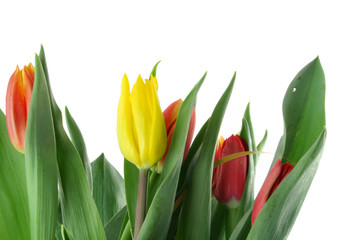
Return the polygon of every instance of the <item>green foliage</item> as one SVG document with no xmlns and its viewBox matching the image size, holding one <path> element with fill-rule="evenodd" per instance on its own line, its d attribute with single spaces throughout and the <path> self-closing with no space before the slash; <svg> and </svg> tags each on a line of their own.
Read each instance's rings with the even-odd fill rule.
<svg viewBox="0 0 360 240">
<path fill-rule="evenodd" d="M 281 183 L 276 190 L 271 196 L 259 214 L 248 236 L 248 239 L 268 239 L 270 240 L 285 239 L 288 235 L 294 223 L 311 184 L 319 164 L 325 141 L 326 134 L 326 130 L 323 130 L 317 140 L 303 157 L 299 161 L 295 168 L 290 173 Z"/>
<path fill-rule="evenodd" d="M 30 239 L 30 230 L 29 211 L 25 168 L 24 155 L 19 152 L 15 149 L 10 141 L 7 130 L 5 117 L 4 113 L 0 110 L 0 174 L 0 233 L 1 239 L 10 239 L 17 240 Z"/>
<path fill-rule="evenodd" d="M 179 218 L 178 230 L 176 235 L 176 239 L 210 239 L 210 227 L 211 205 L 211 183 L 213 167 L 213 162 L 215 147 L 222 120 L 225 112 L 226 107 L 230 97 L 235 80 L 236 75 L 235 73 L 229 85 L 217 104 L 211 116 L 201 149 L 198 161 L 196 162 L 186 191 L 187 193 L 184 200 Z"/>
<path fill-rule="evenodd" d="M 120 211 L 119 211 L 106 223 L 104 228 L 105 228 L 106 239 L 109 240 L 118 240 L 120 235 L 121 227 L 123 223 L 125 218 L 126 218 L 127 208 L 125 205 Z"/>
<path fill-rule="evenodd" d="M 285 129 L 284 133 L 285 141 L 284 151 L 282 159 L 282 163 L 289 162 L 294 166 L 312 146 L 318 138 L 325 126 L 325 76 L 318 57 L 307 65 L 298 73 L 290 84 L 286 92 L 283 103 L 283 113 Z"/>
<path fill-rule="evenodd" d="M 72 116 L 69 111 L 67 107 L 65 107 L 65 116 L 69 132 L 71 139 L 79 154 L 86 172 L 87 179 L 90 187 L 91 192 L 93 187 L 92 179 L 92 175 L 91 168 L 87 153 L 85 142 L 81 133 L 80 129 Z"/>
<path fill-rule="evenodd" d="M 41 47 L 40 53 L 39 55 L 48 88 L 52 113 L 52 118 L 54 125 L 56 145 L 57 159 L 59 173 L 60 197 L 63 221 L 64 225 L 70 234 L 76 239 L 93 239 L 100 240 L 105 239 L 105 234 L 103 226 L 94 201 L 92 197 L 90 189 L 80 155 L 75 147 L 65 132 L 62 122 L 62 114 L 54 99 L 49 82 L 49 77 L 43 48 Z"/>
<path fill-rule="evenodd" d="M 206 76 L 206 72 L 198 83 L 197 83 L 181 105 L 175 127 L 173 136 L 166 159 L 165 160 L 161 177 L 161 182 L 152 202 L 144 222 L 140 231 L 138 239 L 164 239 L 167 235 L 172 215 L 178 182 L 185 145 L 190 121 L 193 108 L 196 103 L 196 96 Z"/>
<path fill-rule="evenodd" d="M 95 161 L 91 163 L 92 172 L 93 180 L 93 197 L 95 201 L 101 219 L 103 224 L 105 224 L 111 219 L 122 209 L 126 206 L 125 191 L 124 180 L 118 172 L 105 157 L 102 153 Z"/>
<path fill-rule="evenodd" d="M 58 208 L 58 191 L 57 187 L 58 173 L 56 155 L 55 133 L 52 118 L 50 102 L 47 85 L 44 72 L 39 58 L 36 54 L 35 61 L 35 78 L 30 107 L 28 116 L 25 139 L 25 167 L 29 202 L 31 235 L 31 239 L 35 240 L 42 239 L 54 239 L 57 220 Z"/>
</svg>

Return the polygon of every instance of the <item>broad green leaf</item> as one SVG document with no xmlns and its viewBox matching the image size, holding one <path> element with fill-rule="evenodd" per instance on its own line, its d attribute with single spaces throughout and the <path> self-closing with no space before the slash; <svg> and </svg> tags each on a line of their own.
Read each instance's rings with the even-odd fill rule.
<svg viewBox="0 0 360 240">
<path fill-rule="evenodd" d="M 92 174 L 91 169 L 90 162 L 88 158 L 85 142 L 81 133 L 80 129 L 73 118 L 69 111 L 67 107 L 65 107 L 65 116 L 67 124 L 71 139 L 79 154 L 86 172 L 87 179 L 90 187 L 91 193 L 92 191 L 93 186 L 92 179 Z"/>
<path fill-rule="evenodd" d="M 56 144 L 57 158 L 59 173 L 59 188 L 63 221 L 64 225 L 70 234 L 76 239 L 85 239 L 90 240 L 92 239 L 101 240 L 105 239 L 105 234 L 103 226 L 93 198 L 92 197 L 90 189 L 80 155 L 75 147 L 65 132 L 62 121 L 62 114 L 56 103 L 51 91 L 46 61 L 43 47 L 41 47 L 39 56 L 44 70 L 48 87 L 54 124 Z"/>
<path fill-rule="evenodd" d="M 108 221 L 126 205 L 125 192 L 124 180 L 118 172 L 105 157 L 102 153 L 95 161 L 91 163 L 92 172 L 93 180 L 93 197 L 95 201 L 101 219 L 103 224 L 107 223 Z"/>
<path fill-rule="evenodd" d="M 147 212 L 151 204 L 155 194 L 156 193 L 160 183 L 161 179 L 161 175 L 154 171 L 149 171 L 148 176 L 147 188 L 146 205 L 146 212 Z"/>
<path fill-rule="evenodd" d="M 56 152 L 55 135 L 48 90 L 43 69 L 38 54 L 35 57 L 35 77 L 30 106 L 28 114 L 27 124 L 25 138 L 25 166 L 29 203 L 29 207 L 31 234 L 31 239 L 35 240 L 46 239 L 54 239 L 57 220 L 58 208 L 58 186 L 57 188 L 58 174 Z"/>
<path fill-rule="evenodd" d="M 298 73 L 290 84 L 286 92 L 283 102 L 283 108 L 285 147 L 282 159 L 282 163 L 289 162 L 293 165 L 295 165 L 305 153 L 309 150 L 325 127 L 325 76 L 318 57 L 307 65 Z"/>
<path fill-rule="evenodd" d="M 210 239 L 213 240 L 226 239 L 225 228 L 225 224 L 226 211 L 227 211 L 226 207 L 219 203 L 216 198 L 213 198 L 211 202 L 212 207 L 211 210 L 211 228 Z"/>
<path fill-rule="evenodd" d="M 30 229 L 29 210 L 28 203 L 27 186 L 25 174 L 25 168 L 24 155 L 17 151 L 10 142 L 6 125 L 6 119 L 4 114 L 0 109 L 0 190 L 0 239 L 10 239 L 17 240 L 30 239 Z"/>
<path fill-rule="evenodd" d="M 128 211 L 126 211 L 122 225 L 120 230 L 120 234 L 118 234 L 122 237 L 124 234 L 124 232 L 127 226 L 128 228 L 128 225 L 130 229 L 130 225 L 130 223 L 128 215 Z M 129 233 L 131 236 L 130 231 L 129 229 Z"/>
<path fill-rule="evenodd" d="M 121 210 L 112 217 L 105 225 L 104 230 L 105 228 L 106 239 L 109 240 L 118 240 L 120 235 L 121 227 L 125 218 L 126 212 L 127 214 L 127 209 L 125 205 Z"/>
<path fill-rule="evenodd" d="M 181 166 L 190 120 L 193 108 L 196 103 L 196 96 L 206 76 L 206 72 L 198 83 L 197 83 L 181 105 L 175 127 L 172 139 L 167 156 L 165 160 L 161 177 L 161 182 L 146 216 L 145 220 L 139 233 L 138 239 L 165 239 L 167 235 L 172 215 Z"/>
<path fill-rule="evenodd" d="M 251 222 L 252 206 L 243 216 L 233 231 L 229 239 L 232 240 L 245 240 L 251 228 Z"/>
<path fill-rule="evenodd" d="M 178 230 L 176 235 L 176 239 L 210 239 L 211 201 L 211 190 L 214 156 L 215 148 L 221 124 L 225 111 L 228 102 L 233 88 L 236 74 L 235 73 L 229 85 L 217 104 L 209 121 L 208 127 L 203 141 L 199 158 L 194 167 L 187 189 L 187 193 L 183 202 L 179 219 Z"/>
<path fill-rule="evenodd" d="M 193 168 L 199 156 L 201 148 L 201 145 L 204 139 L 205 134 L 208 126 L 209 120 L 207 120 L 203 125 L 202 127 L 195 138 L 190 148 L 187 156 L 181 167 L 181 169 L 178 187 L 177 192 L 177 197 L 184 191 L 189 180 L 191 176 Z"/>
<path fill-rule="evenodd" d="M 178 221 L 179 213 L 180 215 L 180 210 L 181 208 L 177 207 L 179 208 L 174 209 L 171 220 L 169 228 L 166 239 L 169 240 L 174 240 L 177 229 Z"/>
<path fill-rule="evenodd" d="M 125 189 L 126 197 L 127 209 L 130 225 L 130 229 L 133 237 L 134 228 L 135 224 L 136 209 L 137 199 L 138 186 L 139 178 L 139 171 L 137 167 L 126 159 L 124 159 L 124 175 Z"/>
<path fill-rule="evenodd" d="M 74 240 L 74 239 L 71 235 L 66 229 L 63 224 L 62 226 L 61 224 L 61 230 L 62 240 Z"/>
<path fill-rule="evenodd" d="M 326 131 L 324 128 L 320 135 L 316 141 L 312 146 L 298 162 L 294 168 L 282 182 L 271 196 L 257 217 L 252 227 L 247 239 L 264 239 L 273 240 L 286 239 L 289 234 L 299 212 L 318 167 L 325 141 Z"/>
<path fill-rule="evenodd" d="M 238 208 L 237 220 L 238 222 L 253 204 L 254 202 L 254 186 L 256 169 L 256 156 L 255 154 L 251 154 L 249 155 L 248 156 L 248 169 L 246 181 L 245 186 L 242 197 L 241 196 L 240 204 Z M 257 144 L 253 143 L 253 139 L 251 133 L 252 129 L 248 123 L 249 122 L 245 119 L 248 117 L 244 116 L 242 123 L 242 127 L 241 131 L 240 136 L 245 139 L 248 145 L 249 151 L 256 151 L 256 145 Z"/>
<path fill-rule="evenodd" d="M 130 224 L 130 220 L 129 222 L 128 220 L 124 226 L 125 220 L 124 218 L 123 227 L 124 228 L 122 228 L 119 240 L 131 240 L 133 239 L 131 233 Z"/>
</svg>

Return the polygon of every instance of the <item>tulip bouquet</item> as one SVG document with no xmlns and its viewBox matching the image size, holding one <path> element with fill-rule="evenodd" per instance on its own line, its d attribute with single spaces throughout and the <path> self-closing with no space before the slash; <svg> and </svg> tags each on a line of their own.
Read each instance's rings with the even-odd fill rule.
<svg viewBox="0 0 360 240">
<path fill-rule="evenodd" d="M 255 141 L 249 104 L 245 111 L 240 130 L 226 139 L 218 137 L 221 124 L 235 81 L 235 74 L 208 119 L 193 139 L 196 117 L 196 98 L 207 73 L 196 84 L 184 100 L 178 99 L 162 112 L 158 98 L 157 63 L 153 69 L 148 79 L 143 80 L 140 75 L 131 90 L 127 75 L 123 77 L 118 108 L 117 131 L 119 146 L 124 158 L 124 179 L 102 154 L 95 161 L 90 162 L 80 129 L 66 107 L 65 114 L 68 133 L 64 129 L 62 114 L 53 95 L 43 47 L 35 58 L 35 66 L 30 64 L 21 70 L 17 68 L 9 82 L 6 99 L 6 115 L 0 111 L 0 238 L 12 240 L 67 239 L 123 240 L 134 239 L 286 239 L 295 221 L 318 167 L 325 141 L 325 77 L 318 57 L 314 59 L 297 74 L 287 90 L 283 102 L 284 132 L 280 140 L 269 172 L 258 194 L 254 192 L 255 173 L 267 136 L 267 131 L 260 143 Z"/>
</svg>

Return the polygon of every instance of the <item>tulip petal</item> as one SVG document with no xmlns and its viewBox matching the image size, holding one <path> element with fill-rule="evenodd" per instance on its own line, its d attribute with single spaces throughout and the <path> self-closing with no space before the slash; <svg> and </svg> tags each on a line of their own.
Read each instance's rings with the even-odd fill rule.
<svg viewBox="0 0 360 240">
<path fill-rule="evenodd" d="M 239 205 L 244 189 L 246 181 L 247 171 L 247 164 L 248 166 L 247 156 L 242 156 L 244 157 L 239 157 L 223 164 L 215 168 L 215 173 L 216 177 L 212 180 L 217 182 L 214 185 L 213 192 L 218 201 L 227 206 L 231 208 L 235 208 Z M 216 152 L 217 157 L 221 154 L 220 159 L 234 153 L 242 152 L 246 151 L 246 141 L 243 145 L 243 143 L 239 136 L 232 135 L 221 144 L 218 145 Z M 222 149 L 217 149 L 220 147 Z"/>
<path fill-rule="evenodd" d="M 177 119 L 180 108 L 183 101 L 180 99 L 178 99 L 178 100 L 169 105 L 164 111 L 163 113 L 164 119 L 166 125 L 166 129 L 169 134 L 170 131 L 170 127 L 175 125 L 174 122 Z"/>
<path fill-rule="evenodd" d="M 281 163 L 281 159 L 279 159 L 274 165 L 271 170 L 262 187 L 259 192 L 254 204 L 252 216 L 251 220 L 251 224 L 253 225 L 259 213 L 278 186 L 293 169 L 293 166 L 289 163 L 288 162 L 284 164 Z"/>
<path fill-rule="evenodd" d="M 21 70 L 17 67 L 15 71 L 11 77 L 9 81 L 6 98 L 6 115 L 8 132 L 12 143 L 17 150 L 24 153 L 24 148 L 25 134 L 27 119 L 28 111 L 30 104 L 31 97 L 34 81 L 34 76 L 35 74 L 33 65 L 31 63 L 27 66 L 24 66 L 24 69 Z"/>
<path fill-rule="evenodd" d="M 148 102 L 146 96 L 144 83 L 140 75 L 137 80 L 132 89 L 130 96 L 131 110 L 133 118 L 133 124 L 131 128 L 133 132 L 134 138 L 138 140 L 136 142 L 139 153 L 139 164 L 135 164 L 139 167 L 143 167 L 143 166 L 147 160 L 146 142 L 145 141 L 147 134 L 148 128 L 147 126 L 148 122 L 147 118 L 151 115 L 147 107 Z"/>
<path fill-rule="evenodd" d="M 150 146 L 150 150 L 149 154 L 150 158 L 150 166 L 154 165 L 157 161 L 161 159 L 166 150 L 167 144 L 163 144 L 167 142 L 167 137 L 166 128 L 162 111 L 161 110 L 156 88 L 156 84 L 157 82 L 156 77 L 153 77 L 150 82 L 148 82 L 150 90 L 150 94 L 149 99 L 151 99 L 152 107 L 151 106 L 153 120 L 152 124 L 150 142 L 149 140 Z"/>
<path fill-rule="evenodd" d="M 125 158 L 137 165 L 141 165 L 137 139 L 137 135 L 133 132 L 134 126 L 134 122 L 133 113 L 131 108 L 130 95 L 130 90 L 128 78 L 125 73 L 122 81 L 121 90 L 121 94 L 118 106 L 118 110 L 117 133 L 119 142 L 119 146 Z"/>
</svg>

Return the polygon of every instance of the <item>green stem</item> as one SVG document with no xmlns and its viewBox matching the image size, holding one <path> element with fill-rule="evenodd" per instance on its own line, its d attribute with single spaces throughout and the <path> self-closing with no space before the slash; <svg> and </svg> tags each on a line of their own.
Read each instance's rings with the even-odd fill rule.
<svg viewBox="0 0 360 240">
<path fill-rule="evenodd" d="M 227 208 L 226 219 L 226 238 L 229 239 L 232 233 L 236 226 L 236 220 L 237 212 L 237 208 Z"/>
<path fill-rule="evenodd" d="M 136 214 L 135 223 L 134 240 L 137 240 L 138 235 L 145 218 L 146 200 L 146 196 L 148 173 L 148 169 L 140 169 L 139 172 L 139 177 L 138 192 L 137 197 Z"/>
</svg>

